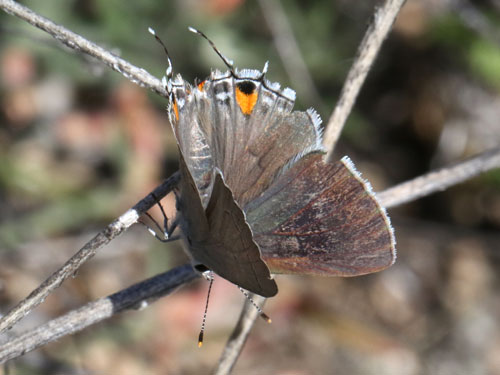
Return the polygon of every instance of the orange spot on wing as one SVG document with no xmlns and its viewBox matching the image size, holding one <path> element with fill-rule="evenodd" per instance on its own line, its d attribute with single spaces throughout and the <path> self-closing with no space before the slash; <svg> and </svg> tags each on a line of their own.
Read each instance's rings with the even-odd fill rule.
<svg viewBox="0 0 500 375">
<path fill-rule="evenodd" d="M 242 112 L 246 115 L 250 115 L 252 112 L 255 105 L 257 101 L 258 95 L 257 91 L 255 90 L 250 93 L 246 93 L 241 90 L 237 86 L 236 91 L 236 100 Z"/>
<path fill-rule="evenodd" d="M 206 81 L 203 81 L 199 83 L 197 87 L 198 87 L 199 91 L 203 91 L 204 86 Z"/>
<path fill-rule="evenodd" d="M 174 97 L 173 102 L 173 108 L 176 120 L 178 121 L 179 119 L 179 115 L 177 102 L 176 101 Z"/>
</svg>

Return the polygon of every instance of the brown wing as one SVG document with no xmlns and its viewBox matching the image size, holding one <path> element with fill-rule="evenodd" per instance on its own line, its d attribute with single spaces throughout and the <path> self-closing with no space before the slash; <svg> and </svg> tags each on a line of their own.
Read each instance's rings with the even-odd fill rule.
<svg viewBox="0 0 500 375">
<path fill-rule="evenodd" d="M 222 277 L 245 289 L 266 297 L 274 296 L 277 292 L 276 283 L 271 278 L 269 269 L 261 258 L 259 250 L 252 238 L 252 234 L 242 211 L 235 202 L 231 192 L 222 179 L 220 173 L 216 173 L 212 194 L 206 210 L 203 210 L 195 185 L 181 157 L 181 194 L 179 206 L 184 219 L 183 232 L 186 238 L 189 251 L 194 260 L 202 264 Z"/>
<path fill-rule="evenodd" d="M 272 273 L 285 273 L 333 276 L 355 276 L 378 271 L 392 265 L 395 259 L 395 246 L 393 234 L 388 217 L 376 200 L 368 184 L 362 180 L 348 159 L 332 164 L 325 164 L 320 153 L 312 153 L 301 159 L 285 173 L 258 199 L 250 203 L 245 209 L 248 221 L 254 234 L 254 239 L 260 247 L 262 256 Z"/>
</svg>

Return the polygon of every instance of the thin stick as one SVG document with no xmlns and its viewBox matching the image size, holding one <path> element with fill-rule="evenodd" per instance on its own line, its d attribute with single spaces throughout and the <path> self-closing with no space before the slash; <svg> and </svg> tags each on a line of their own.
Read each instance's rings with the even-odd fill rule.
<svg viewBox="0 0 500 375">
<path fill-rule="evenodd" d="M 254 308 L 249 300 L 246 300 L 238 321 L 230 337 L 227 342 L 218 364 L 213 373 L 215 375 L 223 375 L 230 374 L 239 356 L 248 337 L 257 317 L 260 315 L 258 310 Z M 253 294 L 251 297 L 254 302 L 262 307 L 266 300 L 264 297 Z"/>
<path fill-rule="evenodd" d="M 498 147 L 487 151 L 449 167 L 445 167 L 428 173 L 409 181 L 402 183 L 377 194 L 378 197 L 384 207 L 389 208 L 409 202 L 431 194 L 438 191 L 442 191 L 452 186 L 465 181 L 482 173 L 493 169 L 500 168 L 500 147 Z"/>
<path fill-rule="evenodd" d="M 164 86 L 160 80 L 148 73 L 145 69 L 139 68 L 133 65 L 112 53 L 93 43 L 73 32 L 61 26 L 56 24 L 48 19 L 39 15 L 27 8 L 11 0 L 0 0 L 0 8 L 10 14 L 14 15 L 43 30 L 50 34 L 57 40 L 69 47 L 94 57 L 122 75 L 130 81 L 147 88 L 155 92 L 164 97 L 168 97 L 167 93 Z"/>
<path fill-rule="evenodd" d="M 332 161 L 334 148 L 335 146 L 360 90 L 385 38 L 391 29 L 396 17 L 406 0 L 386 0 L 382 7 L 376 10 L 372 22 L 368 28 L 362 41 L 358 49 L 355 60 L 348 74 L 341 92 L 339 100 L 327 123 L 323 143 L 327 151 L 326 160 Z"/>
<path fill-rule="evenodd" d="M 267 25 L 272 34 L 273 40 L 283 65 L 294 88 L 298 91 L 299 95 L 311 105 L 314 104 L 318 109 L 318 102 L 321 106 L 322 101 L 313 81 L 298 45 L 289 21 L 279 0 L 258 0 L 260 6 Z"/>
<path fill-rule="evenodd" d="M 34 308 L 44 301 L 44 299 L 66 279 L 70 276 L 74 274 L 83 263 L 95 255 L 97 251 L 137 221 L 139 217 L 156 203 L 158 198 L 160 199 L 173 190 L 179 181 L 180 176 L 177 171 L 170 178 L 166 180 L 150 194 L 143 199 L 113 222 L 86 244 L 58 270 L 55 272 L 26 298 L 0 319 L 0 333 L 12 326 L 26 315 Z"/>
<path fill-rule="evenodd" d="M 500 46 L 500 33 L 496 24 L 478 9 L 478 5 L 468 0 L 456 0 L 449 3 L 451 8 L 450 11 L 458 15 L 461 19 L 469 28 L 478 33 L 481 37 L 494 43 Z"/>
<path fill-rule="evenodd" d="M 185 265 L 176 268 L 143 281 L 107 297 L 99 299 L 27 332 L 18 337 L 11 340 L 4 345 L 0 347 L 0 364 L 4 363 L 9 360 L 18 357 L 39 347 L 56 340 L 63 336 L 80 331 L 89 326 L 97 323 L 127 309 L 141 308 L 161 297 L 171 293 L 179 287 L 200 277 L 199 273 L 194 270 L 191 265 Z"/>
</svg>

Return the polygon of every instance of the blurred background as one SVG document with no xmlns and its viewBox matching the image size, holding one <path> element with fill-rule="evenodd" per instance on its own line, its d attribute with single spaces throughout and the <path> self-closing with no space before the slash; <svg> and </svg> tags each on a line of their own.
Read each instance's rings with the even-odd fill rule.
<svg viewBox="0 0 500 375">
<path fill-rule="evenodd" d="M 500 374 L 500 296 L 498 292 L 500 260 L 500 171 L 494 171 L 442 192 L 389 211 L 396 231 L 398 262 L 382 273 L 349 279 L 278 276 L 279 294 L 265 305 L 274 323 L 270 326 L 258 320 L 233 373 L 238 374 L 469 374 Z M 61 45 L 44 33 L 14 17 L 0 13 L 0 312 L 5 312 L 24 297 L 92 237 L 177 169 L 177 151 L 166 113 L 166 100 L 133 84 L 101 64 Z M 500 144 L 500 4 L 498 0 L 466 1 L 408 0 L 368 79 L 336 149 L 339 158 L 347 153 L 378 191 Z M 176 71 L 189 81 L 208 76 L 211 68 L 225 68 L 205 41 L 186 30 L 189 25 L 203 30 L 238 67 L 261 69 L 268 59 L 270 63 L 268 78 L 298 91 L 296 109 L 316 108 L 326 123 L 361 39 L 378 1 L 296 1 L 194 0 L 125 2 L 116 0 L 22 1 L 35 11 L 110 50 L 160 78 L 166 67 L 165 53 L 146 30 L 151 25 L 168 46 Z M 244 298 L 234 286 L 217 277 L 211 297 L 203 349 L 196 348 L 208 285 L 200 280 L 140 312 L 128 312 L 10 362 L 8 374 L 204 374 L 215 365 L 240 312 Z M 165 245 L 155 240 L 142 226 L 136 225 L 112 242 L 8 334 L 15 335 L 92 300 L 107 295 L 140 280 L 186 262 L 180 243 Z M 174 209 L 172 196 L 163 201 L 171 215 Z"/>
</svg>

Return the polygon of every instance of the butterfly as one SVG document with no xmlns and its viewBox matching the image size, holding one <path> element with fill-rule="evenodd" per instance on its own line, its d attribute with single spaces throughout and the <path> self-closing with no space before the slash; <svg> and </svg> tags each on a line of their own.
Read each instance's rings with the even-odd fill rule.
<svg viewBox="0 0 500 375">
<path fill-rule="evenodd" d="M 173 77 L 170 59 L 164 83 L 169 94 L 168 112 L 180 153 L 180 178 L 177 203 L 180 225 L 187 251 L 195 265 L 201 265 L 242 288 L 265 297 L 272 297 L 279 291 L 272 275 L 279 273 L 330 276 L 355 276 L 379 271 L 393 264 L 396 257 L 394 233 L 385 210 L 379 203 L 368 182 L 361 178 L 348 156 L 334 163 L 326 163 L 323 159 L 321 120 L 314 110 L 294 111 L 295 92 L 289 88 L 281 89 L 280 84 L 266 80 L 267 62 L 262 71 L 236 68 L 201 31 L 190 29 L 206 38 L 228 68 L 227 72 L 213 71 L 207 80 L 191 85 L 180 76 Z"/>
</svg>

